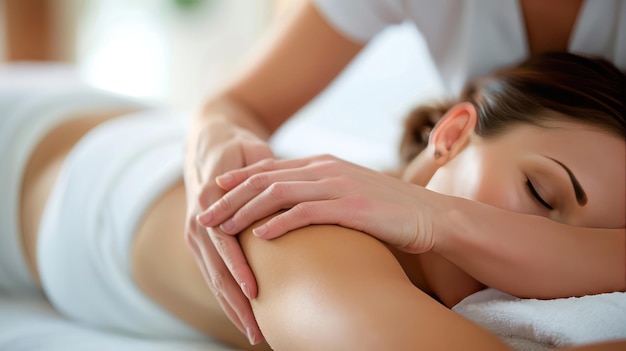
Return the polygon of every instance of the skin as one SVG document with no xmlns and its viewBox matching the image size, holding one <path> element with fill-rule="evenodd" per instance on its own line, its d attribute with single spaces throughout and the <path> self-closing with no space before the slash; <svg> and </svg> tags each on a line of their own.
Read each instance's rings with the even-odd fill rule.
<svg viewBox="0 0 626 351">
<path fill-rule="evenodd" d="M 215 228 L 202 228 L 195 220 L 196 216 L 224 194 L 224 190 L 216 186 L 212 179 L 226 171 L 248 165 L 273 155 L 265 141 L 270 134 L 296 111 L 318 94 L 347 64 L 361 49 L 365 43 L 355 43 L 343 37 L 326 23 L 309 1 L 302 1 L 276 25 L 237 76 L 225 84 L 223 90 L 207 100 L 204 113 L 198 116 L 190 134 L 185 177 L 188 208 L 185 223 L 185 237 L 211 290 L 230 319 L 255 342 L 263 339 L 246 296 L 254 298 L 257 293 L 256 282 L 236 240 Z M 529 53 L 566 49 L 581 1 L 552 1 L 530 0 L 520 1 L 526 26 Z M 502 212 L 490 207 L 456 201 L 455 206 L 471 216 L 459 218 L 458 222 L 447 221 L 448 228 L 442 233 L 450 236 L 461 231 L 477 233 L 501 232 L 503 227 L 510 236 L 506 239 L 523 247 L 527 242 L 520 242 L 518 235 L 527 235 L 526 231 L 516 233 L 514 228 L 521 228 L 520 223 L 525 223 L 525 229 L 553 233 L 560 238 L 571 234 L 571 228 L 555 226 L 550 222 Z M 519 262 L 512 262 L 507 257 L 517 257 L 502 249 L 500 258 L 482 244 L 487 240 L 478 240 L 472 243 L 450 240 L 442 248 L 450 258 L 469 267 L 473 261 L 463 254 L 464 245 L 474 244 L 472 252 L 480 251 L 492 267 L 515 268 L 529 277 L 537 277 L 546 260 L 537 259 L 537 264 L 519 268 Z M 473 218 L 498 218 L 503 220 L 485 224 Z M 563 244 L 550 242 L 542 244 L 563 250 Z M 546 286 L 557 280 L 548 275 L 545 279 Z M 581 239 L 583 233 L 596 234 L 598 230 L 581 230 Z M 507 277 L 502 277 L 492 285 L 498 286 Z M 222 134 L 216 136 L 214 132 L 217 125 Z M 502 287 L 509 287 L 516 282 L 509 282 Z M 612 235 L 624 233 L 613 230 Z M 547 238 L 536 238 L 535 243 Z M 593 262 L 594 256 L 589 256 L 589 262 Z"/>
<path fill-rule="evenodd" d="M 185 177 L 188 201 L 185 237 L 211 289 L 230 318 L 242 332 L 249 330 L 250 341 L 259 341 L 263 338 L 252 312 L 248 298 L 256 298 L 257 290 L 256 282 L 237 241 L 215 228 L 203 228 L 196 220 L 197 215 L 225 193 L 210 180 L 227 171 L 240 168 L 273 156 L 267 140 L 273 131 L 326 87 L 360 51 L 364 44 L 350 41 L 337 33 L 323 18 L 309 1 L 302 1 L 276 22 L 266 37 L 231 81 L 225 84 L 224 89 L 208 99 L 203 112 L 194 121 L 189 133 Z M 231 258 L 224 262 L 223 257 Z"/>
<path fill-rule="evenodd" d="M 262 338 L 252 314 L 247 297 L 256 297 L 256 282 L 236 241 L 213 228 L 203 228 L 195 222 L 195 217 L 223 194 L 222 190 L 212 185 L 212 179 L 223 172 L 245 166 L 273 155 L 265 141 L 270 134 L 328 85 L 362 48 L 365 43 L 355 43 L 342 36 L 326 23 L 309 0 L 301 0 L 278 22 L 236 77 L 225 83 L 222 91 L 207 100 L 205 112 L 197 117 L 195 131 L 190 134 L 186 175 L 188 203 L 185 238 L 194 254 L 211 290 L 230 318 L 241 331 L 251 330 L 251 337 L 258 340 Z M 526 28 L 527 46 L 529 53 L 566 50 L 582 0 L 521 0 L 520 6 Z M 7 51 L 10 59 L 25 53 L 40 53 L 51 46 L 52 36 L 41 36 L 42 40 L 25 39 L 33 31 L 23 29 L 42 28 L 40 19 L 32 15 L 50 12 L 40 1 L 31 1 L 43 11 L 29 11 L 20 0 L 9 0 L 7 4 Z M 230 140 L 216 141 L 210 130 L 215 123 L 221 124 L 222 131 L 231 130 L 235 136 Z M 220 154 L 232 156 L 220 158 Z M 203 174 L 200 179 L 195 174 Z M 203 234 L 208 230 L 209 237 Z"/>
<path fill-rule="evenodd" d="M 258 223 L 244 231 L 239 240 L 259 282 L 259 295 L 252 304 L 256 319 L 274 350 L 305 350 L 311 347 L 337 349 L 380 349 L 384 346 L 401 349 L 419 345 L 429 349 L 467 349 L 468 344 L 478 350 L 509 350 L 499 340 L 479 327 L 450 311 L 425 293 L 434 293 L 446 300 L 445 289 L 455 292 L 454 287 L 446 286 L 446 276 L 437 281 L 431 278 L 429 266 L 407 256 L 358 231 L 338 226 L 311 226 L 299 229 L 279 239 L 268 241 L 257 239 L 251 232 Z M 604 189 L 619 187 L 625 177 L 613 179 L 604 170 L 615 166 L 615 157 L 623 160 L 624 141 L 587 127 L 574 124 L 556 123 L 553 130 L 520 125 L 502 138 L 485 140 L 473 134 L 472 114 L 461 108 L 459 113 L 449 115 L 433 134 L 431 147 L 443 146 L 442 156 L 436 158 L 425 152 L 403 173 L 406 179 L 432 178 L 427 186 L 447 189 L 461 179 L 453 173 L 476 161 L 482 168 L 495 162 L 499 172 L 476 171 L 478 182 L 469 182 L 462 189 L 484 199 L 493 198 L 493 189 L 476 184 L 505 184 L 519 180 L 510 173 L 524 170 L 534 176 L 537 170 L 541 176 L 536 180 L 552 179 L 558 184 L 570 184 L 562 169 L 544 161 L 534 164 L 536 154 L 546 154 L 568 165 L 584 187 L 589 199 L 587 221 L 596 221 L 609 205 L 624 209 L 624 199 L 608 204 L 615 192 Z M 185 222 L 185 187 L 180 182 L 161 196 L 147 213 L 137 232 L 131 258 L 135 280 L 147 296 L 192 326 L 229 344 L 246 349 L 253 349 L 229 321 L 216 299 L 211 299 L 201 273 L 180 234 Z M 45 141 L 57 138 L 76 138 L 85 133 L 85 129 L 70 128 L 72 123 L 54 129 L 37 148 L 36 153 L 45 147 L 55 159 L 63 159 L 68 151 L 66 145 Z M 502 186 L 509 192 L 505 199 L 518 198 L 524 209 L 535 211 L 539 206 L 522 187 Z M 422 195 L 435 193 L 400 179 L 384 176 L 398 185 L 403 183 L 407 201 L 415 202 L 412 191 L 421 188 Z M 49 165 L 48 171 L 33 184 L 39 188 L 51 187 L 56 177 L 53 165 Z M 505 146 L 511 155 L 524 155 L 520 158 L 512 157 L 505 169 L 501 163 Z M 598 177 L 605 182 L 603 187 L 589 187 L 590 180 Z M 580 147 L 559 147 L 566 141 L 580 140 Z M 572 191 L 557 191 L 567 205 Z M 440 210 L 448 208 L 453 197 L 445 196 Z M 37 169 L 37 158 L 32 158 L 28 169 Z M 585 146 L 594 148 L 594 153 L 579 153 Z M 444 338 L 441 330 L 454 334 L 456 338 Z M 597 351 L 616 346 L 597 345 Z M 34 267 L 32 251 L 28 250 L 29 261 Z M 260 344 L 259 349 L 268 349 L 268 344 Z M 523 142 L 532 137 L 533 145 Z M 30 217 L 31 221 L 38 223 L 40 219 Z M 332 323 L 328 323 L 328 316 L 333 316 Z M 590 164 L 597 168 L 586 169 Z M 600 202 L 601 196 L 609 196 Z"/>
<path fill-rule="evenodd" d="M 529 125 L 515 127 L 513 131 L 492 139 L 484 139 L 474 134 L 469 135 L 468 145 L 455 157 L 437 170 L 425 188 L 441 193 L 468 199 L 506 210 L 549 218 L 553 221 L 578 227 L 613 228 L 624 228 L 626 208 L 624 196 L 626 174 L 624 140 L 598 130 L 590 132 L 588 126 L 571 123 L 555 122 L 548 129 Z M 429 253 L 418 256 L 424 268 L 426 279 L 443 302 L 450 306 L 456 304 L 480 283 L 440 254 Z M 596 279 L 596 285 L 570 286 L 573 295 L 581 295 L 607 291 L 619 291 L 625 289 L 619 272 L 624 265 L 623 241 L 624 231 L 613 237 L 616 248 L 605 247 L 605 251 L 612 258 L 606 262 L 607 266 L 616 268 L 616 274 L 613 278 L 603 277 L 614 281 L 613 286 Z M 564 166 L 581 185 L 589 201 L 582 206 L 576 198 L 571 179 Z M 541 298 L 551 297 L 513 289 L 518 294 Z M 418 174 L 411 174 L 410 170 L 404 174 L 404 179 L 412 179 Z M 536 195 L 530 190 L 526 179 L 530 179 Z M 552 209 L 546 208 L 542 201 L 551 204 Z M 559 251 L 543 251 L 552 254 Z"/>
<path fill-rule="evenodd" d="M 537 238 L 535 243 L 527 239 L 537 236 L 529 233 L 520 247 L 519 240 L 496 242 L 504 255 L 518 257 L 522 266 L 529 265 L 527 252 L 534 251 L 533 257 L 545 257 L 545 262 L 551 265 L 557 252 L 561 261 L 563 249 L 571 250 L 573 276 L 560 275 L 556 284 L 535 278 L 518 283 L 519 279 L 502 277 L 517 275 L 520 269 L 512 266 L 510 271 L 475 261 L 476 251 L 466 250 L 468 259 L 455 264 L 449 261 L 459 259 L 448 251 L 455 241 L 471 241 L 472 235 L 464 231 L 457 235 L 443 235 L 430 229 L 437 223 L 454 215 L 450 210 L 459 208 L 443 200 L 431 200 L 433 193 L 391 181 L 384 176 L 332 158 L 269 162 L 228 173 L 230 192 L 210 208 L 208 225 L 218 224 L 230 217 L 228 231 L 237 232 L 250 225 L 247 219 L 267 216 L 282 208 L 290 209 L 254 231 L 267 238 L 311 223 L 335 223 L 351 228 L 360 228 L 403 251 L 414 253 L 428 253 L 418 256 L 430 287 L 420 287 L 433 293 L 449 307 L 484 287 L 479 281 L 519 296 L 539 298 L 563 297 L 624 290 L 624 231 L 598 231 L 596 236 L 586 236 L 580 244 L 581 233 L 571 226 L 567 236 L 554 241 Z M 551 222 L 580 227 L 624 228 L 624 199 L 624 153 L 623 140 L 599 130 L 588 131 L 589 126 L 556 120 L 545 128 L 527 125 L 519 126 L 499 137 L 484 139 L 474 133 L 477 114 L 472 104 L 464 103 L 453 108 L 433 131 L 428 149 L 407 166 L 403 179 L 439 193 L 476 201 L 494 208 L 533 215 L 533 219 L 543 217 Z M 586 194 L 587 202 L 582 206 L 575 195 L 572 180 L 563 166 L 568 169 Z M 592 246 L 603 255 L 588 261 L 580 261 Z M 531 179 L 533 189 L 543 200 L 537 200 L 527 183 Z M 325 217 L 328 222 L 314 222 L 317 217 Z M 540 201 L 551 203 L 552 211 L 545 207 Z M 475 249 L 476 245 L 463 243 L 462 247 Z M 587 272 L 588 279 L 581 279 L 581 272 Z M 493 238 L 483 237 L 484 242 L 494 242 Z M 541 277 L 551 266 L 543 266 Z M 425 199 L 428 206 L 414 199 Z M 297 221 L 302 217 L 309 222 Z"/>
<path fill-rule="evenodd" d="M 248 298 L 256 298 L 257 288 L 255 279 L 237 241 L 215 226 L 203 227 L 194 219 L 224 194 L 224 189 L 215 185 L 213 179 L 228 171 L 251 165 L 260 160 L 274 157 L 266 142 L 268 137 L 291 116 L 321 92 L 347 65 L 367 43 L 357 43 L 341 35 L 322 17 L 310 0 L 298 2 L 281 18 L 253 52 L 236 76 L 226 82 L 219 92 L 208 98 L 203 113 L 198 115 L 190 132 L 185 172 L 188 206 L 185 236 L 211 289 L 230 318 L 243 331 L 251 331 L 250 340 L 261 340 L 262 336 L 252 313 Z M 520 3 L 526 29 L 528 54 L 566 49 L 580 9 L 582 1 L 560 0 L 556 1 L 524 0 Z M 494 223 L 492 227 L 480 227 L 488 233 L 494 233 L 502 226 L 521 228 L 519 224 L 528 222 L 528 217 L 497 214 L 488 208 L 457 203 L 456 206 L 466 206 L 478 218 L 491 218 L 495 214 L 507 219 L 506 224 Z M 513 262 L 488 250 L 483 250 L 494 266 L 520 267 L 519 262 Z M 545 222 L 536 222 L 532 230 L 554 232 L 557 237 L 565 235 L 565 228 L 553 228 Z M 460 231 L 460 223 L 445 223 L 445 232 Z M 536 266 L 529 267 L 525 275 L 532 276 L 545 262 L 538 262 Z M 464 218 L 464 225 L 481 226 L 475 220 Z M 550 275 L 546 283 L 557 281 Z M 223 134 L 214 136 L 217 127 Z M 470 261 L 466 256 L 458 260 Z M 299 223 L 294 217 L 291 224 Z M 221 135 L 231 135 L 225 140 Z M 261 217 L 247 219 L 251 222 Z M 516 235 L 525 235 L 521 230 Z M 448 251 L 459 251 L 451 247 Z"/>
</svg>

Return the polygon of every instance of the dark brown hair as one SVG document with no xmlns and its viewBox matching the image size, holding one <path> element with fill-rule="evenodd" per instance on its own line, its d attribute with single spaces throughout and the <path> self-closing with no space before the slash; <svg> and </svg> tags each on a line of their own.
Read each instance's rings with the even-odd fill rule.
<svg viewBox="0 0 626 351">
<path fill-rule="evenodd" d="M 603 59 L 586 57 L 568 53 L 547 53 L 531 57 L 516 67 L 499 70 L 490 75 L 473 80 L 468 83 L 457 101 L 439 104 L 420 106 L 411 111 L 405 120 L 405 128 L 400 147 L 401 160 L 407 163 L 427 146 L 429 133 L 442 116 L 455 104 L 461 102 L 471 102 L 476 108 L 479 115 L 475 133 L 484 137 L 495 136 L 520 123 L 542 126 L 546 126 L 546 122 L 560 120 L 584 123 L 624 138 L 626 134 L 625 112 L 626 106 L 626 75 L 609 62 Z"/>
</svg>

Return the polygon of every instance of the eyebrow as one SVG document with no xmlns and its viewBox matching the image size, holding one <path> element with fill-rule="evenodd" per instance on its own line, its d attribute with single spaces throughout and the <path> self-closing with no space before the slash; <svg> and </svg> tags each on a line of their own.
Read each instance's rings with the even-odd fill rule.
<svg viewBox="0 0 626 351">
<path fill-rule="evenodd" d="M 585 206 L 588 200 L 585 192 L 573 173 L 569 168 L 559 161 L 553 158 L 547 157 L 549 159 L 553 161 L 562 167 L 567 173 L 570 179 L 573 186 L 575 195 L 577 202 L 580 206 Z"/>
</svg>

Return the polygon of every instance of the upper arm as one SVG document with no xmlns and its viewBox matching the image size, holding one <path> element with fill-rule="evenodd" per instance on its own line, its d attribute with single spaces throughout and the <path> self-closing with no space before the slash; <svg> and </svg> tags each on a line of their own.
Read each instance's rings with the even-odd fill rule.
<svg viewBox="0 0 626 351">
<path fill-rule="evenodd" d="M 326 225 L 305 227 L 270 241 L 255 239 L 248 229 L 239 238 L 258 282 L 259 294 L 252 304 L 256 318 L 267 340 L 275 350 L 290 349 L 304 350 L 313 349 L 353 350 L 407 349 L 419 346 L 425 349 L 467 349 L 467 345 L 475 345 L 478 350 L 507 350 L 506 346 L 495 337 L 476 325 L 446 308 L 413 286 L 392 254 L 382 243 L 369 236 L 343 227 Z"/>
<path fill-rule="evenodd" d="M 299 2 L 276 23 L 249 58 L 236 77 L 226 88 L 223 93 L 243 105 L 262 120 L 269 130 L 274 130 L 327 86 L 361 49 L 364 45 L 349 40 L 332 28 L 309 0 Z"/>
</svg>

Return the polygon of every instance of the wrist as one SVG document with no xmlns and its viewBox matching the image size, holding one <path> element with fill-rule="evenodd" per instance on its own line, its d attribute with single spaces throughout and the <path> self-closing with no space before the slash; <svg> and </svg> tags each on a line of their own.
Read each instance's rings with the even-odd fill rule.
<svg viewBox="0 0 626 351">
<path fill-rule="evenodd" d="M 253 138 L 259 139 L 265 141 L 269 139 L 270 133 L 268 129 L 264 127 L 257 117 L 248 111 L 242 106 L 231 99 L 224 97 L 209 101 L 204 107 L 201 113 L 196 116 L 191 122 L 186 143 L 187 166 L 195 164 L 206 164 L 212 151 L 221 152 L 222 147 L 219 145 L 226 145 L 237 139 L 241 140 Z"/>
<path fill-rule="evenodd" d="M 435 201 L 439 205 L 434 212 L 432 223 L 433 231 L 432 235 L 433 239 L 433 246 L 431 251 L 443 255 L 447 253 L 452 252 L 459 246 L 459 243 L 463 238 L 468 239 L 468 228 L 471 224 L 471 219 L 468 215 L 467 207 L 469 200 L 459 198 L 441 194 L 437 194 L 440 198 Z"/>
<path fill-rule="evenodd" d="M 251 133 L 264 140 L 268 140 L 271 134 L 271 130 L 263 123 L 262 119 L 251 111 L 243 104 L 231 97 L 223 96 L 209 101 L 204 106 L 202 112 L 196 120 L 196 125 L 202 129 L 213 130 L 221 130 L 223 128 L 227 130 L 235 131 L 239 130 L 247 133 Z"/>
</svg>

